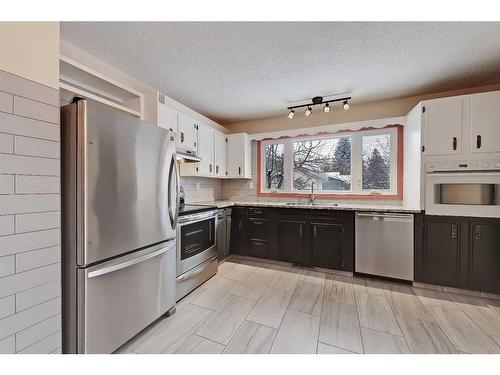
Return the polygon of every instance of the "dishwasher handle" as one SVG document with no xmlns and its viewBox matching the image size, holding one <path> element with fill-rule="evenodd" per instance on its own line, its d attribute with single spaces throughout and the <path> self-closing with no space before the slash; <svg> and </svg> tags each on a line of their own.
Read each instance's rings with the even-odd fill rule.
<svg viewBox="0 0 500 375">
<path fill-rule="evenodd" d="M 413 214 L 409 214 L 401 213 L 402 214 L 396 213 L 356 213 L 356 216 L 359 217 L 383 218 L 394 219 L 411 219 L 413 218 Z"/>
</svg>

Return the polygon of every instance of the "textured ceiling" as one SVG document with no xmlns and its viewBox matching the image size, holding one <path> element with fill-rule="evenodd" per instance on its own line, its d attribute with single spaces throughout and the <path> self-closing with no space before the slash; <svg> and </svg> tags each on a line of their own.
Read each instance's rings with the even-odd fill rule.
<svg viewBox="0 0 500 375">
<path fill-rule="evenodd" d="M 285 108 L 288 104 L 318 95 L 349 94 L 354 98 L 352 104 L 495 83 L 500 83 L 500 22 L 488 23 L 431 23 L 285 22 L 219 22 L 62 22 L 61 27 L 61 38 L 79 47 L 214 120 L 224 124 L 286 113 Z"/>
</svg>

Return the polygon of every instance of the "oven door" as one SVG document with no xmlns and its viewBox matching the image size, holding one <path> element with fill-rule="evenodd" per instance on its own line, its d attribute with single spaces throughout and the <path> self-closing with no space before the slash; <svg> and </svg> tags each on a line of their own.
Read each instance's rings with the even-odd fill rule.
<svg viewBox="0 0 500 375">
<path fill-rule="evenodd" d="M 426 213 L 432 215 L 466 216 L 475 217 L 500 217 L 500 172 L 496 171 L 494 172 L 447 172 L 431 173 L 427 174 L 426 183 Z"/>
<path fill-rule="evenodd" d="M 216 257 L 216 232 L 217 212 L 206 214 L 204 213 L 191 220 L 183 222 L 179 221 L 177 232 L 178 237 L 177 254 L 177 276 L 179 276 L 212 258 Z"/>
</svg>

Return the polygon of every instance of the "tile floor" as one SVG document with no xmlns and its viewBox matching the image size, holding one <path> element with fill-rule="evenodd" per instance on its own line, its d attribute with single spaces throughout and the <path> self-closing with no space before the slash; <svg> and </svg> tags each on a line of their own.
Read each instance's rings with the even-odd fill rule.
<svg viewBox="0 0 500 375">
<path fill-rule="evenodd" d="M 417 288 L 407 285 L 370 279 L 319 272 L 247 258 L 232 258 L 219 265 L 219 273 L 178 303 L 176 313 L 170 317 L 160 319 L 119 349 L 117 353 L 308 353 L 331 354 L 378 353 L 500 353 L 500 301 L 433 290 Z"/>
</svg>

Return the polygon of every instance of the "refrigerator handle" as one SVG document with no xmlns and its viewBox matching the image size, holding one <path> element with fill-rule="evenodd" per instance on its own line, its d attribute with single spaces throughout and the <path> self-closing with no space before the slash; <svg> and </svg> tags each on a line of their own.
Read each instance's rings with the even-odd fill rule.
<svg viewBox="0 0 500 375">
<path fill-rule="evenodd" d="M 129 267 L 145 261 L 163 254 L 170 250 L 174 244 L 169 244 L 166 246 L 162 246 L 158 249 L 146 254 L 140 256 L 136 258 L 131 259 L 121 262 L 110 262 L 111 264 L 106 263 L 100 267 L 96 267 L 96 269 L 88 272 L 87 277 L 88 279 L 100 276 L 117 271 L 121 269 Z"/>
<path fill-rule="evenodd" d="M 177 224 L 179 212 L 180 198 L 180 191 L 179 179 L 180 181 L 179 168 L 177 162 L 176 154 L 174 153 L 171 160 L 171 165 L 169 169 L 169 192 L 168 196 L 169 202 L 168 201 L 170 221 L 171 220 L 172 229 L 175 229 Z M 172 189 L 172 178 L 175 178 L 175 209 L 173 206 L 174 202 L 172 202 L 172 195 L 170 189 Z"/>
</svg>

